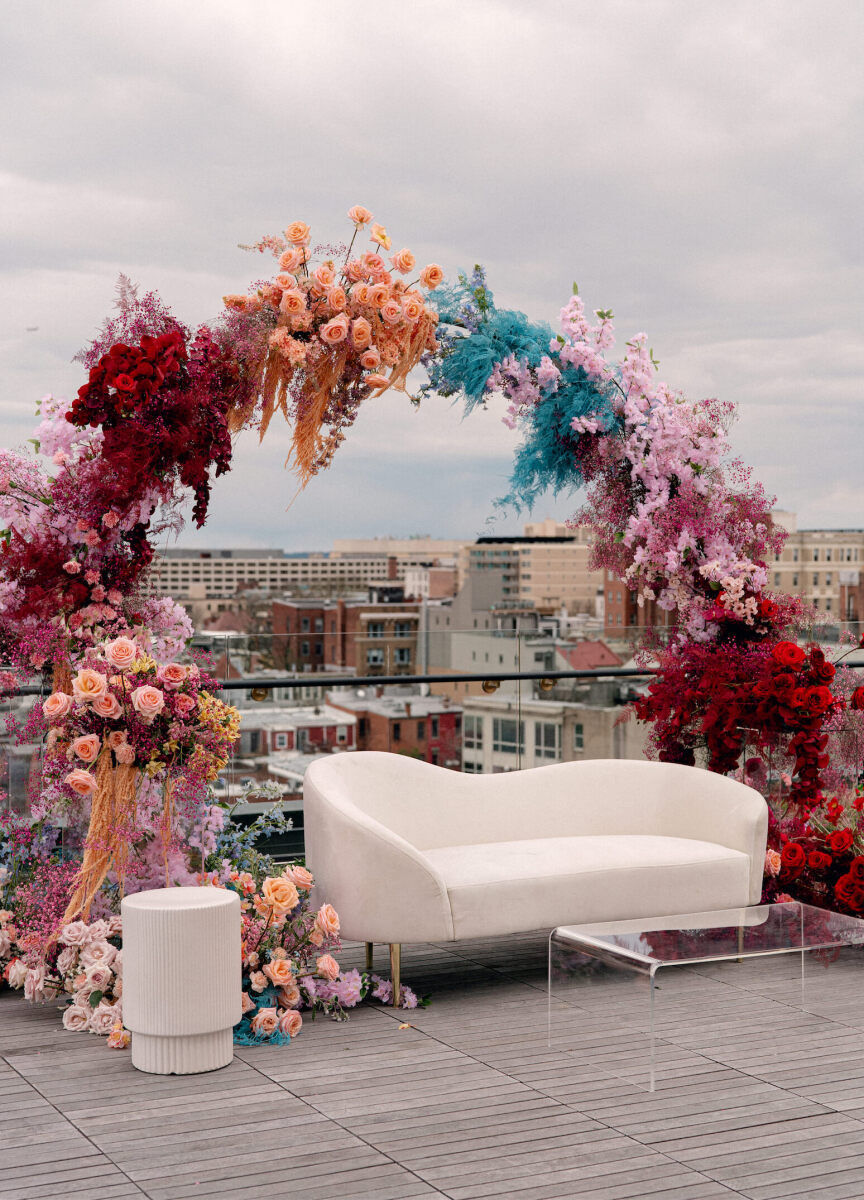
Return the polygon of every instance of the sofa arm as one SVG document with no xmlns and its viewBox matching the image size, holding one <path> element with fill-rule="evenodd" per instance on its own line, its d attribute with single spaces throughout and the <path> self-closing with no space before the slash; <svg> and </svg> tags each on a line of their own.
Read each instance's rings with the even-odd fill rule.
<svg viewBox="0 0 864 1200">
<path fill-rule="evenodd" d="M 316 881 L 316 900 L 333 904 L 341 920 L 341 935 L 348 940 L 392 943 L 454 940 L 452 912 L 444 880 L 416 848 L 348 801 L 327 794 L 307 776 L 304 786 L 304 825 L 307 861 Z"/>
</svg>

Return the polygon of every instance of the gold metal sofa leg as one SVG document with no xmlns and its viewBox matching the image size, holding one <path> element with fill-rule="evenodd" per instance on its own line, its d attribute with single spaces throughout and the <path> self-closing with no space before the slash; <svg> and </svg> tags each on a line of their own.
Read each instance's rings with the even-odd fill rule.
<svg viewBox="0 0 864 1200">
<path fill-rule="evenodd" d="M 393 1006 L 396 1008 L 400 1007 L 401 985 L 401 944 L 390 944 L 390 960 L 391 978 L 393 993 Z"/>
</svg>

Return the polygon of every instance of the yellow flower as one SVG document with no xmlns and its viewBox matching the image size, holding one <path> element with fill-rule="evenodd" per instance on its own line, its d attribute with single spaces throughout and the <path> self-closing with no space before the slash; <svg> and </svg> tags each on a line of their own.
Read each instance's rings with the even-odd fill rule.
<svg viewBox="0 0 864 1200">
<path fill-rule="evenodd" d="M 155 660 L 146 654 L 142 654 L 133 661 L 130 670 L 136 673 L 156 672 L 157 666 Z"/>
</svg>

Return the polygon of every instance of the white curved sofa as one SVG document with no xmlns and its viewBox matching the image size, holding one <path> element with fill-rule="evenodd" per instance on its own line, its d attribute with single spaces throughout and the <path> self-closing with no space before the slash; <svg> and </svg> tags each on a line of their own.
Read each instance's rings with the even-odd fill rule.
<svg viewBox="0 0 864 1200">
<path fill-rule="evenodd" d="M 390 943 L 438 942 L 556 927 L 724 909 L 759 904 L 767 834 L 767 806 L 761 794 L 743 784 L 697 768 L 648 761 L 589 760 L 492 775 L 465 775 L 389 752 L 360 752 L 335 755 L 311 764 L 304 779 L 305 850 L 321 896 L 335 906 L 346 939 Z"/>
</svg>

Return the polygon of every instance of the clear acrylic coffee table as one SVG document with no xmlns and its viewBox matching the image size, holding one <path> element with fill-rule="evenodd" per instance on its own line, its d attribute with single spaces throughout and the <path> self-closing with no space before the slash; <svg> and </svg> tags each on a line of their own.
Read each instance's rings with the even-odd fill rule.
<svg viewBox="0 0 864 1200">
<path fill-rule="evenodd" d="M 739 963 L 745 972 L 750 960 L 786 958 L 782 969 L 760 987 L 807 1012 L 805 983 L 832 964 L 843 947 L 864 945 L 864 920 L 799 903 L 791 902 L 706 913 L 664 917 L 648 920 L 555 928 L 549 939 L 549 992 L 548 1015 L 549 1045 L 598 1064 L 611 1058 L 602 1048 L 604 1037 L 612 1042 L 623 1037 L 646 1038 L 649 1091 L 655 1091 L 656 1061 L 656 1027 L 660 981 L 671 967 L 703 968 L 712 964 Z"/>
</svg>

